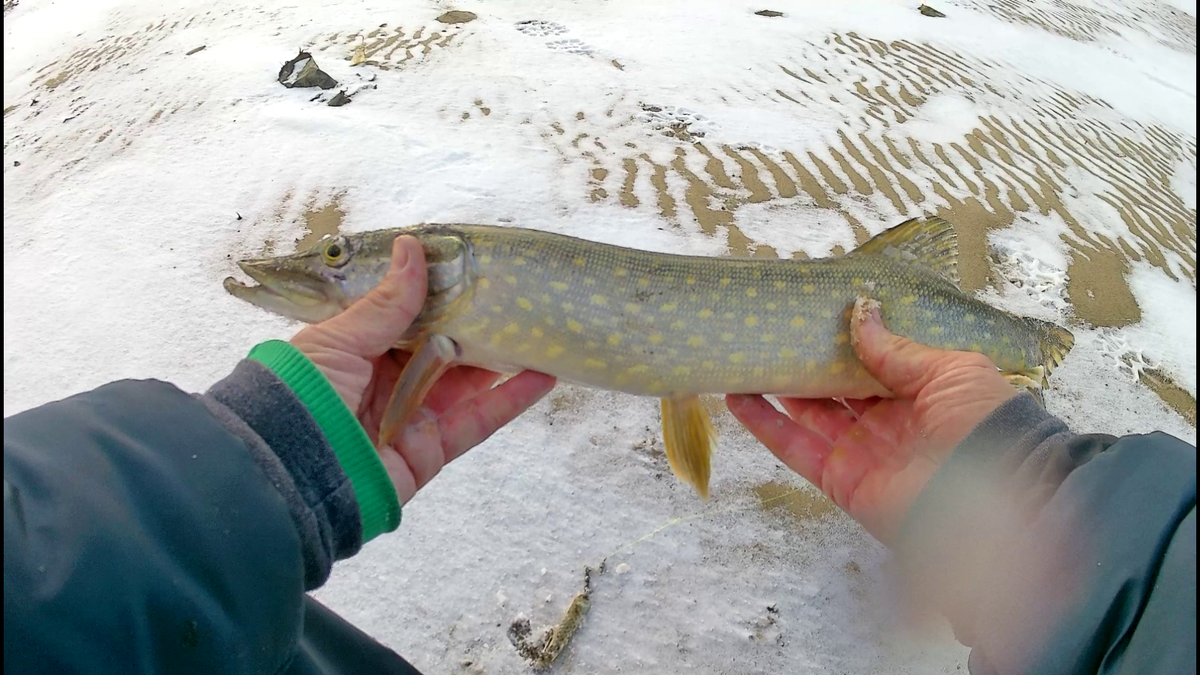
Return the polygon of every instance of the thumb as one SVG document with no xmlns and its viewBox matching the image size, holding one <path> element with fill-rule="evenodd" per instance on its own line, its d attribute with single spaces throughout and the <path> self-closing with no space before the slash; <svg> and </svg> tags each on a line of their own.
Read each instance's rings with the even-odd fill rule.
<svg viewBox="0 0 1200 675">
<path fill-rule="evenodd" d="M 365 296 L 336 316 L 324 322 L 323 326 L 331 335 L 336 337 L 342 350 L 369 359 L 383 355 L 396 344 L 422 309 L 426 296 L 427 272 L 423 248 L 416 238 L 405 235 L 396 238 L 393 243 L 389 268 L 383 280 Z"/>
<path fill-rule="evenodd" d="M 872 376 L 897 396 L 913 397 L 929 383 L 949 370 L 968 365 L 962 359 L 986 359 L 983 355 L 939 350 L 894 334 L 885 327 L 881 318 L 879 302 L 865 297 L 858 297 L 851 318 L 851 342 L 860 361 Z"/>
</svg>

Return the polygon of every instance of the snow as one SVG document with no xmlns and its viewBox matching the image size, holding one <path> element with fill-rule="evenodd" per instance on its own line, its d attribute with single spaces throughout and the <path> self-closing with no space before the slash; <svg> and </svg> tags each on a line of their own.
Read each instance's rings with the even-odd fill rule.
<svg viewBox="0 0 1200 675">
<path fill-rule="evenodd" d="M 1014 155 L 1011 175 L 953 152 L 936 168 L 917 162 L 884 175 L 896 195 L 856 192 L 840 131 L 865 154 L 887 142 L 950 146 L 990 116 L 1007 124 L 1064 89 L 1082 102 L 1072 116 L 1146 140 L 1153 124 L 1190 142 L 1156 164 L 1163 187 L 1195 215 L 1195 37 L 1187 54 L 1128 26 L 1085 42 L 992 15 L 982 2 L 946 2 L 947 19 L 922 18 L 909 3 L 869 0 L 765 6 L 712 1 L 565 3 L 518 0 L 454 5 L 480 17 L 456 28 L 433 20 L 448 7 L 415 1 L 266 3 L 24 0 L 5 17 L 4 415 L 121 378 L 162 378 L 196 391 L 221 378 L 256 341 L 291 335 L 297 326 L 227 296 L 220 284 L 241 257 L 292 250 L 306 212 L 337 199 L 348 232 L 429 221 L 508 223 L 659 251 L 721 256 L 729 246 L 723 226 L 711 235 L 689 206 L 689 174 L 705 178 L 708 208 L 727 212 L 752 246 L 819 257 L 854 246 L 856 224 L 873 234 L 906 217 L 954 204 L 935 188 L 955 175 L 1017 184 L 1053 162 L 1041 144 Z M 449 468 L 405 508 L 403 527 L 339 566 L 318 597 L 429 672 L 526 672 L 504 631 L 522 613 L 537 626 L 554 622 L 581 587 L 583 568 L 607 559 L 608 571 L 595 578 L 591 611 L 561 660 L 563 672 L 950 672 L 965 666 L 966 652 L 942 625 L 930 633 L 899 629 L 886 551 L 842 515 L 803 519 L 763 506 L 754 488 L 772 482 L 807 490 L 725 415 L 710 504 L 701 504 L 664 466 L 654 402 L 566 387 Z M 1055 375 L 1048 405 L 1078 431 L 1117 433 L 1165 430 L 1195 443 L 1195 430 L 1132 375 L 1119 355 L 1140 353 L 1195 397 L 1195 289 L 1178 252 L 1163 251 L 1178 281 L 1148 263 L 1134 263 L 1127 281 L 1143 313 L 1139 323 L 1105 331 L 1070 323 L 1078 344 Z M 1059 213 L 1029 209 L 987 235 L 1000 274 L 982 296 L 1012 311 L 1068 323 L 1074 320 L 1064 292 L 1075 235 Z M 898 50 L 872 64 L 861 52 L 826 39 L 852 33 L 870 40 L 927 44 L 963 60 L 975 84 L 941 88 L 920 105 L 886 106 L 856 92 L 900 98 L 896 76 L 913 72 Z M 1091 231 L 1143 252 L 1149 246 L 1100 195 L 1119 194 L 1110 184 L 1073 166 L 1064 168 L 1063 206 Z M 382 25 L 454 36 L 387 70 L 349 66 L 353 33 Z M 278 67 L 307 47 L 323 69 L 350 87 L 377 78 L 347 106 L 333 109 L 274 82 Z M 792 172 L 789 155 L 822 180 L 828 204 L 771 176 L 772 164 Z M 716 159 L 654 127 L 686 122 Z M 871 109 L 905 109 L 912 120 L 883 127 Z M 1101 3 L 1112 17 L 1134 17 L 1141 4 Z M 639 166 L 628 195 L 618 194 L 627 161 Z M 734 187 L 706 178 L 714 160 Z M 829 186 L 812 157 L 848 190 Z M 771 20 L 752 14 L 763 7 L 785 12 Z M 957 202 L 972 195 L 962 185 L 947 194 Z M 663 189 L 655 186 L 654 166 L 664 168 Z"/>
</svg>

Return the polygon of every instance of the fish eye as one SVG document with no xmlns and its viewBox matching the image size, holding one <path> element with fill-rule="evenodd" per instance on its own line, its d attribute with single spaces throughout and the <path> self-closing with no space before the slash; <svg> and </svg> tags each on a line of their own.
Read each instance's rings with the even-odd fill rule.
<svg viewBox="0 0 1200 675">
<path fill-rule="evenodd" d="M 348 254 L 346 245 L 342 238 L 337 238 L 326 244 L 323 251 L 323 256 L 326 263 L 332 266 L 338 267 L 344 264 L 348 261 Z"/>
</svg>

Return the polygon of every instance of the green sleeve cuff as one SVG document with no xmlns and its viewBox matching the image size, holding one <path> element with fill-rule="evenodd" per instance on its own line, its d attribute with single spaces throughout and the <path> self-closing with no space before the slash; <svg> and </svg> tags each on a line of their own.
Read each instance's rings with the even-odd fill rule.
<svg viewBox="0 0 1200 675">
<path fill-rule="evenodd" d="M 257 361 L 269 369 L 293 391 L 317 423 L 351 483 L 360 513 L 364 544 L 381 534 L 395 530 L 400 524 L 401 508 L 394 488 L 377 452 L 360 423 L 316 365 L 290 343 L 278 340 L 271 340 L 255 346 L 246 358 Z"/>
</svg>

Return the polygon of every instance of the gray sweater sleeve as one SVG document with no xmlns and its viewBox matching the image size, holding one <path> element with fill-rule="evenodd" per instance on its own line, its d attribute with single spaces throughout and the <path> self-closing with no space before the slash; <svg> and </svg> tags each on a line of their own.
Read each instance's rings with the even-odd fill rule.
<svg viewBox="0 0 1200 675">
<path fill-rule="evenodd" d="M 912 590 L 947 613 L 960 641 L 971 647 L 971 673 L 1190 673 L 1196 670 L 1195 522 L 1196 448 L 1164 433 L 1122 437 L 1074 434 L 1059 420 L 1049 415 L 1027 394 L 1006 402 L 968 436 L 932 479 L 907 516 L 897 546 L 898 559 Z"/>
<path fill-rule="evenodd" d="M 269 369 L 256 361 L 243 360 L 228 377 L 214 385 L 200 399 L 220 424 L 245 444 L 255 462 L 284 498 L 301 539 L 306 590 L 312 590 L 327 581 L 333 562 L 355 555 L 362 546 L 362 526 L 352 486 L 316 422 L 290 388 Z"/>
</svg>

